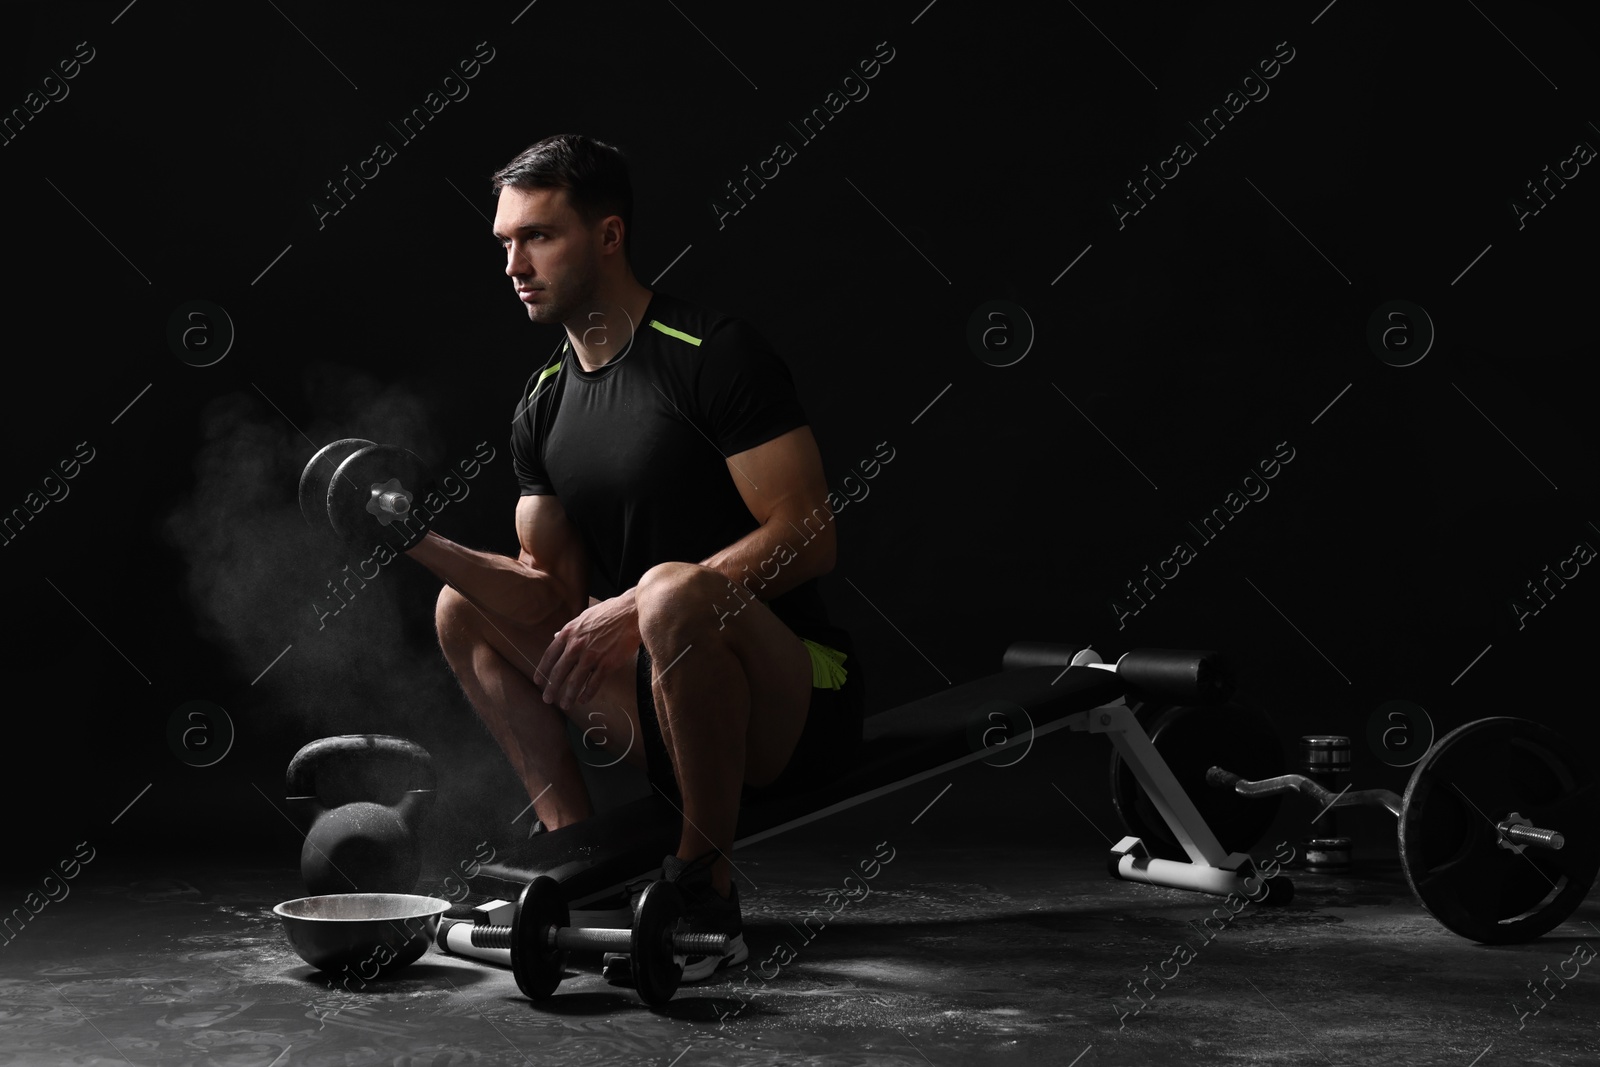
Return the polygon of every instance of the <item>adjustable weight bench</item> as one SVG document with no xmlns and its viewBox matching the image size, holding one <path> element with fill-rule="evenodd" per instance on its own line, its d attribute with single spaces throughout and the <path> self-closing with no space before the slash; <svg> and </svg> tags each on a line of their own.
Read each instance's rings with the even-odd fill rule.
<svg viewBox="0 0 1600 1067">
<path fill-rule="evenodd" d="M 1244 880 L 1256 873 L 1246 853 L 1225 851 L 1150 739 L 1128 703 L 1129 698 L 1193 705 L 1221 704 L 1232 694 L 1232 679 L 1221 657 L 1215 652 L 1138 649 L 1106 664 L 1096 652 L 1069 645 L 1021 642 L 1006 649 L 1001 672 L 866 717 L 863 748 L 854 767 L 843 776 L 799 793 L 745 805 L 740 812 L 734 849 L 748 845 L 948 772 L 1062 728 L 1107 735 L 1188 857 L 1187 861 L 1155 858 L 1140 837 L 1124 837 L 1111 851 L 1108 865 L 1114 877 L 1223 896 L 1244 890 Z M 560 883 L 570 904 L 579 908 L 622 890 L 626 883 L 659 869 L 661 858 L 678 847 L 682 816 L 672 804 L 654 793 L 574 824 L 534 836 L 518 853 L 516 867 L 490 862 L 467 880 L 472 893 L 513 902 L 532 879 L 544 875 Z M 993 729 L 981 729 L 998 712 L 1007 725 L 1006 737 L 986 745 Z M 1280 876 L 1270 883 L 1279 890 L 1291 889 Z"/>
</svg>

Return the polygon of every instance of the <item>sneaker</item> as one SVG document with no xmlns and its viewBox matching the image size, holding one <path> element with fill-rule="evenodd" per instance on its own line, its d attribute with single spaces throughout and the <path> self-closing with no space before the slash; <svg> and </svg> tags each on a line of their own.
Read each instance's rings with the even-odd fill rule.
<svg viewBox="0 0 1600 1067">
<path fill-rule="evenodd" d="M 682 895 L 684 906 L 684 929 L 690 932 L 726 934 L 729 938 L 726 951 L 720 955 L 674 957 L 682 969 L 681 983 L 688 984 L 704 981 L 723 969 L 748 960 L 749 952 L 742 935 L 742 923 L 737 884 L 730 884 L 730 896 L 724 899 L 710 884 L 709 869 L 716 853 L 708 853 L 693 861 L 684 861 L 673 855 L 665 857 L 662 867 L 663 879 L 676 883 Z M 608 982 L 617 985 L 631 985 L 631 966 L 626 955 L 611 952 L 605 958 L 604 974 Z M 630 898 L 636 907 L 639 896 L 651 881 L 642 880 L 629 884 Z"/>
<path fill-rule="evenodd" d="M 744 962 L 750 956 L 742 935 L 742 922 L 737 883 L 730 882 L 730 895 L 725 899 L 711 887 L 709 870 L 716 853 L 707 853 L 694 861 L 682 861 L 674 855 L 664 857 L 662 877 L 677 884 L 684 897 L 685 928 L 690 932 L 727 934 L 729 939 L 726 951 L 721 956 L 689 956 L 680 961 L 684 968 L 682 982 L 691 983 L 705 980 L 718 971 Z"/>
<path fill-rule="evenodd" d="M 497 850 L 491 859 L 481 864 L 482 867 L 500 870 L 522 870 L 530 867 L 537 868 L 544 849 L 544 835 L 549 832 L 542 822 L 536 819 L 530 825 L 526 838 Z"/>
</svg>

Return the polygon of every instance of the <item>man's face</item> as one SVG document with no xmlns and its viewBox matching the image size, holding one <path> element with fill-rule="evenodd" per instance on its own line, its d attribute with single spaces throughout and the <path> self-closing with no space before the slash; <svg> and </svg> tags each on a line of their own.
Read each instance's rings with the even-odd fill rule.
<svg viewBox="0 0 1600 1067">
<path fill-rule="evenodd" d="M 572 208 L 563 189 L 519 189 L 507 186 L 500 191 L 493 231 L 507 252 L 506 272 L 534 323 L 560 324 L 578 317 L 593 299 L 599 280 L 597 237 Z"/>
</svg>

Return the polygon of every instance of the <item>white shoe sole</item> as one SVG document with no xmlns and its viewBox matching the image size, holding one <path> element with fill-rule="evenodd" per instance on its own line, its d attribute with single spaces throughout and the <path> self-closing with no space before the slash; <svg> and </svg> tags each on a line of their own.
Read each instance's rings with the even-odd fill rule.
<svg viewBox="0 0 1600 1067">
<path fill-rule="evenodd" d="M 710 956 L 674 957 L 683 969 L 681 984 L 690 984 L 706 980 L 724 968 L 738 965 L 748 959 L 749 953 L 741 933 L 736 935 L 729 943 L 727 952 L 719 957 Z"/>
<path fill-rule="evenodd" d="M 674 956 L 675 962 L 683 969 L 679 984 L 691 984 L 704 981 L 724 969 L 742 963 L 748 959 L 749 952 L 740 933 L 729 944 L 729 951 L 721 957 L 703 956 Z M 629 960 L 627 954 L 611 952 L 604 955 L 603 973 L 610 984 L 631 988 L 633 984 Z"/>
</svg>

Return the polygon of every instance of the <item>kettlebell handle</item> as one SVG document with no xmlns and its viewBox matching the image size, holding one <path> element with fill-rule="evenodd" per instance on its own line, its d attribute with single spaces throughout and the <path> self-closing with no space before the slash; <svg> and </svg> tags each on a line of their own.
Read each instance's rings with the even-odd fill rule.
<svg viewBox="0 0 1600 1067">
<path fill-rule="evenodd" d="M 430 754 L 418 744 L 405 738 L 389 735 L 366 734 L 334 736 L 318 739 L 302 747 L 291 760 L 286 771 L 286 796 L 289 800 L 321 797 L 318 780 L 319 774 L 335 771 L 341 767 L 380 762 L 397 772 L 397 788 L 408 795 L 418 791 L 430 792 L 436 788 L 436 778 Z"/>
<path fill-rule="evenodd" d="M 402 795 L 395 809 L 401 820 L 414 829 L 430 810 L 436 794 L 432 789 L 420 789 L 409 791 Z"/>
</svg>

